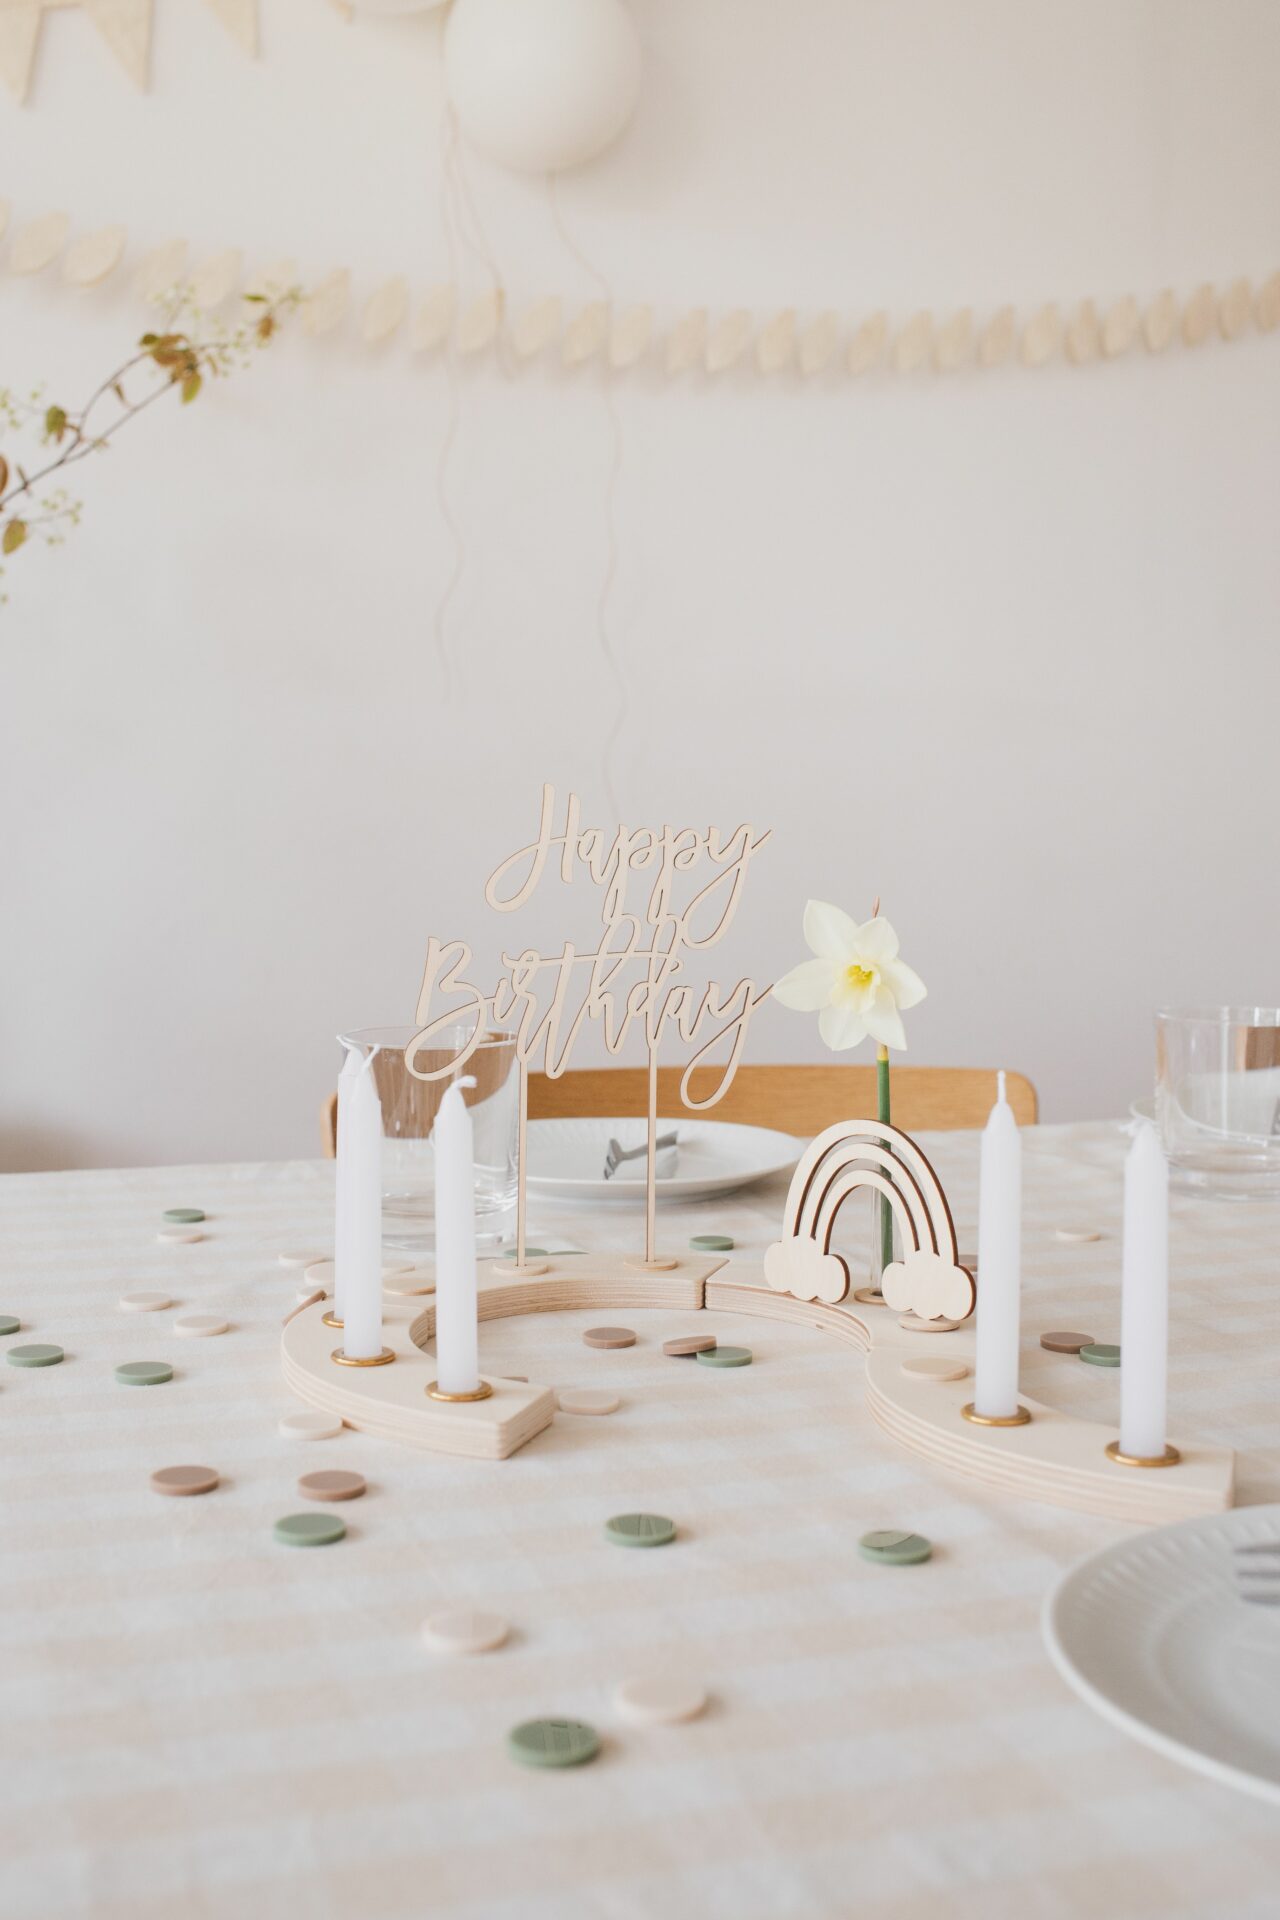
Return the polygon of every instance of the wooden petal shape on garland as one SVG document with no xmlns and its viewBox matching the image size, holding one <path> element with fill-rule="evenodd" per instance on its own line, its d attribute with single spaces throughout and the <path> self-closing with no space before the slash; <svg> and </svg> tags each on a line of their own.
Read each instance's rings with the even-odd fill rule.
<svg viewBox="0 0 1280 1920">
<path fill-rule="evenodd" d="M 856 329 L 850 341 L 846 361 L 848 372 L 855 378 L 873 369 L 883 354 L 888 335 L 888 322 L 886 313 L 881 310 L 873 314 Z"/>
<path fill-rule="evenodd" d="M 63 211 L 49 213 L 30 222 L 15 233 L 11 244 L 8 265 L 11 272 L 22 275 L 33 274 L 44 270 L 58 255 L 65 245 L 70 225 L 69 216 Z"/>
<path fill-rule="evenodd" d="M 614 319 L 609 346 L 609 357 L 612 367 L 621 370 L 636 364 L 648 352 L 653 332 L 653 313 L 649 305 L 635 305 Z"/>
<path fill-rule="evenodd" d="M 1143 335 L 1148 351 L 1155 354 L 1165 351 L 1173 340 L 1178 318 L 1178 303 L 1172 289 L 1164 289 L 1150 304 L 1143 320 Z"/>
<path fill-rule="evenodd" d="M 1012 354 L 1016 337 L 1016 321 L 1013 306 L 1007 305 L 997 311 L 982 334 L 978 351 L 979 361 L 984 368 L 991 369 L 1006 362 Z"/>
<path fill-rule="evenodd" d="M 796 314 L 794 309 L 786 309 L 771 320 L 762 328 L 756 344 L 756 360 L 759 370 L 765 374 L 780 372 L 789 366 L 794 359 L 796 343 Z"/>
<path fill-rule="evenodd" d="M 79 236 L 70 246 L 63 261 L 63 278 L 67 284 L 82 288 L 93 287 L 103 282 L 117 267 L 123 255 L 127 239 L 126 229 L 119 224 L 98 229 Z"/>
</svg>

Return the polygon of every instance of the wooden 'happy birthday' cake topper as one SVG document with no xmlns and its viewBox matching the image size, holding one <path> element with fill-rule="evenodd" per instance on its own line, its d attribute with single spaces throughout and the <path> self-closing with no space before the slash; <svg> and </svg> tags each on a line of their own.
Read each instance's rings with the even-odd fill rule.
<svg viewBox="0 0 1280 1920">
<path fill-rule="evenodd" d="M 581 869 L 602 892 L 602 934 L 594 952 L 579 953 L 567 940 L 558 952 L 545 955 L 530 947 L 502 954 L 502 977 L 486 994 L 466 977 L 473 951 L 465 942 L 429 940 L 417 1013 L 418 1029 L 404 1051 L 407 1071 L 430 1082 L 458 1075 L 488 1030 L 513 1032 L 519 1077 L 516 1274 L 545 1272 L 524 1258 L 528 1065 L 541 1053 L 549 1078 L 563 1075 L 584 1023 L 597 1022 L 606 1051 L 616 1056 L 634 1029 L 642 1034 L 648 1065 L 645 1268 L 667 1268 L 675 1263 L 655 1252 L 657 1069 L 659 1049 L 670 1027 L 693 1051 L 680 1081 L 681 1100 L 692 1109 L 709 1109 L 725 1094 L 740 1063 L 751 1016 L 770 990 L 745 977 L 726 990 L 711 981 L 699 986 L 684 979 L 686 956 L 704 952 L 722 940 L 737 909 L 751 860 L 770 837 L 742 824 L 726 835 L 716 828 L 618 828 L 613 835 L 581 824 L 579 798 L 569 793 L 558 832 L 555 787 L 544 785 L 537 837 L 502 861 L 486 881 L 485 901 L 498 912 L 515 913 L 528 902 L 550 870 L 568 885 Z M 470 1038 L 443 1063 L 421 1071 L 414 1060 L 442 1029 L 473 1022 Z M 689 1088 L 692 1071 L 723 1043 L 728 1050 L 719 1079 L 708 1096 L 695 1101 Z"/>
</svg>

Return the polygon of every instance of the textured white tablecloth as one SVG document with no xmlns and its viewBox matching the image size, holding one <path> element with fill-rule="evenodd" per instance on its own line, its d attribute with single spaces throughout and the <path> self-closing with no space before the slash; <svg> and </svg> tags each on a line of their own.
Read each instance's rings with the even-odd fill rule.
<svg viewBox="0 0 1280 1920">
<path fill-rule="evenodd" d="M 559 1384 L 616 1384 L 625 1405 L 608 1420 L 565 1417 L 510 1462 L 460 1464 L 356 1435 L 304 1446 L 280 1438 L 279 1323 L 294 1294 L 277 1250 L 329 1242 L 332 1168 L 295 1164 L 16 1176 L 0 1181 L 1 1307 L 68 1354 L 54 1370 L 1 1369 L 0 1912 L 4 1920 L 285 1920 L 517 1920 L 826 1916 L 1273 1920 L 1280 1911 L 1280 1829 L 1274 1811 L 1201 1780 L 1122 1737 L 1069 1694 L 1042 1651 L 1038 1606 L 1057 1572 L 1122 1527 L 984 1492 L 896 1450 L 863 1407 L 861 1355 L 799 1328 L 714 1314 L 716 1333 L 755 1350 L 752 1368 L 719 1372 L 662 1358 L 659 1341 L 692 1316 L 628 1312 L 642 1343 L 619 1353 L 586 1350 L 579 1334 L 601 1314 L 550 1315 L 482 1327 L 482 1365 Z M 1174 1200 L 1171 1430 L 1239 1449 L 1241 1499 L 1280 1498 L 1280 1213 Z M 1117 1340 L 1122 1132 L 1101 1123 L 1027 1133 L 1024 1343 L 1054 1324 Z M 307 1553 L 276 1544 L 272 1522 L 301 1507 L 296 1476 L 318 1467 L 357 1467 L 371 1483 L 340 1546 Z M 611 1702 L 619 1680 L 672 1664 L 706 1682 L 714 1705 L 698 1723 L 646 1730 L 624 1726 Z M 572 1773 L 526 1773 L 506 1758 L 507 1729 L 538 1713 L 585 1717 L 606 1736 L 600 1760 Z M 778 1231 L 783 1183 L 663 1218 L 665 1241 L 723 1226 L 749 1262 Z M 503 1611 L 516 1631 L 499 1654 L 442 1660 L 419 1643 L 421 1618 L 449 1600 Z M 147 1286 L 232 1320 L 226 1337 L 180 1340 L 169 1315 L 123 1315 L 117 1296 Z M 931 1141 L 966 1247 L 976 1218 L 974 1135 Z M 867 1566 L 855 1550 L 864 1529 L 917 1528 L 936 1542 L 933 1563 L 905 1571 Z M 681 1538 L 658 1552 L 620 1552 L 601 1538 L 606 1516 L 637 1507 L 671 1514 Z M 1059 1402 L 1106 1419 L 1116 1407 L 1118 1376 L 1063 1359 Z M 153 1468 L 189 1461 L 218 1467 L 224 1485 L 208 1498 L 162 1499 L 147 1484 Z M 532 1211 L 535 1229 L 628 1245 L 624 1215 Z M 207 1239 L 188 1247 L 156 1244 L 160 1210 L 175 1204 L 207 1209 Z M 151 1391 L 118 1387 L 114 1365 L 137 1357 L 172 1361 L 175 1382 Z M 1100 1227 L 1096 1245 L 1060 1244 L 1057 1225 Z"/>
</svg>

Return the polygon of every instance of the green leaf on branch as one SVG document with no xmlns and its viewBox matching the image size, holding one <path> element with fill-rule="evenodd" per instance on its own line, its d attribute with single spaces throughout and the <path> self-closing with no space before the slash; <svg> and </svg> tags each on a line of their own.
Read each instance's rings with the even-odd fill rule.
<svg viewBox="0 0 1280 1920">
<path fill-rule="evenodd" d="M 181 391 L 181 402 L 185 405 L 195 400 L 201 390 L 202 382 L 201 375 L 196 370 L 188 373 L 182 382 Z"/>
<path fill-rule="evenodd" d="M 4 529 L 3 537 L 0 541 L 0 550 L 6 555 L 10 555 L 19 549 L 26 539 L 27 529 L 25 522 L 19 519 L 8 521 Z"/>
<path fill-rule="evenodd" d="M 7 460 L 0 454 L 0 495 L 3 495 L 7 488 L 9 479 L 9 468 Z"/>
<path fill-rule="evenodd" d="M 141 336 L 139 340 L 139 345 L 146 348 L 154 347 L 160 337 L 153 332 L 148 332 Z"/>
<path fill-rule="evenodd" d="M 60 442 L 64 436 L 67 426 L 67 416 L 65 410 L 56 405 L 50 405 L 46 411 L 44 421 L 45 438 Z"/>
</svg>

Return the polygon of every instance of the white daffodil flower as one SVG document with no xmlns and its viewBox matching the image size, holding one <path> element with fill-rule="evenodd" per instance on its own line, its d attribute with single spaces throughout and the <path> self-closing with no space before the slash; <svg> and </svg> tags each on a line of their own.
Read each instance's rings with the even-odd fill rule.
<svg viewBox="0 0 1280 1920">
<path fill-rule="evenodd" d="M 803 932 L 814 958 L 799 964 L 775 983 L 771 993 L 792 1011 L 820 1012 L 819 1029 L 826 1046 L 836 1051 L 850 1050 L 869 1035 L 883 1046 L 904 1050 L 907 1044 L 900 1014 L 925 998 L 927 989 L 917 974 L 898 959 L 899 941 L 889 921 L 879 916 L 860 925 L 834 905 L 809 900 L 805 910 Z"/>
</svg>

